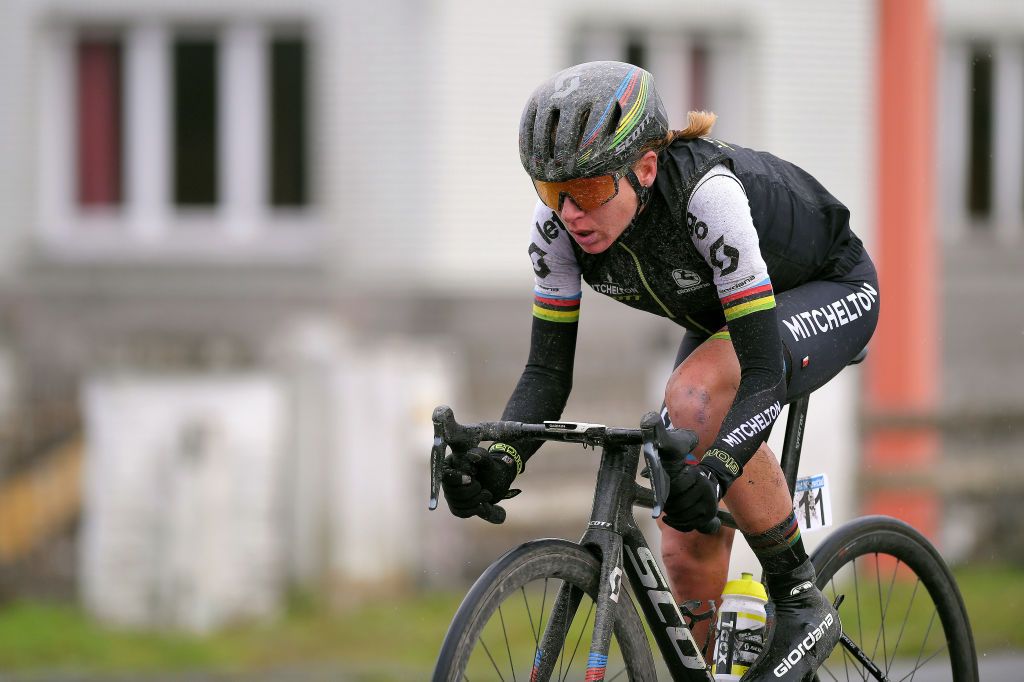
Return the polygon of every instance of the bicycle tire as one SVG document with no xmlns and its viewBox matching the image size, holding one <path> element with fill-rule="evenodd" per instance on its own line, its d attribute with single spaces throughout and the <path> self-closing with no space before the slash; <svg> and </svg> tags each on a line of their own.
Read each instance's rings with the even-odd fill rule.
<svg viewBox="0 0 1024 682">
<path fill-rule="evenodd" d="M 496 658 L 483 642 L 482 634 L 498 613 L 503 631 L 507 622 L 501 604 L 522 601 L 528 605 L 532 601 L 536 604 L 536 596 L 527 596 L 526 586 L 544 580 L 545 595 L 551 597 L 557 589 L 549 591 L 550 581 L 563 582 L 581 590 L 592 600 L 596 600 L 600 571 L 599 561 L 581 546 L 564 540 L 544 539 L 525 543 L 505 554 L 490 566 L 473 585 L 454 616 L 441 648 L 432 679 L 436 682 L 449 682 L 470 679 L 466 672 L 472 658 L 484 649 L 487 657 L 479 659 L 494 665 L 484 677 L 488 679 L 533 680 L 531 675 L 545 615 L 538 612 L 536 622 L 528 606 L 530 635 L 534 637 L 532 650 L 520 650 L 525 656 L 515 656 L 505 631 L 505 644 L 508 650 Z M 636 609 L 627 591 L 623 587 L 616 605 L 612 640 L 623 658 L 619 669 L 609 666 L 609 680 L 625 671 L 629 680 L 657 681 L 650 645 Z M 584 650 L 580 661 L 586 665 L 592 628 L 583 623 L 580 627 Z M 583 679 L 583 674 L 568 675 L 574 661 L 570 660 L 564 679 Z M 506 653 L 511 673 L 507 678 L 503 673 Z M 495 659 L 501 658 L 501 668 Z M 563 646 L 562 654 L 569 648 Z"/>
<path fill-rule="evenodd" d="M 843 593 L 845 598 L 839 610 L 844 631 L 891 680 L 934 679 L 973 682 L 978 680 L 977 659 L 971 627 L 960 591 L 946 563 L 931 543 L 909 525 L 891 517 L 869 516 L 844 524 L 824 541 L 812 555 L 819 587 L 830 600 Z M 820 680 L 874 679 L 860 663 L 840 644 L 817 673 Z M 933 610 L 929 616 L 924 594 L 930 598 Z M 943 632 L 939 635 L 934 627 L 936 616 Z M 871 603 L 877 595 L 878 605 Z"/>
</svg>

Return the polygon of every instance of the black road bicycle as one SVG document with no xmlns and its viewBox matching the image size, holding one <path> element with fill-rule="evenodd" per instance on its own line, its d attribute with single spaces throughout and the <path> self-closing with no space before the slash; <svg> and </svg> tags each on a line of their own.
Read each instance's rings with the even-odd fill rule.
<svg viewBox="0 0 1024 682">
<path fill-rule="evenodd" d="M 586 532 L 578 543 L 557 539 L 534 540 L 511 550 L 488 567 L 466 595 L 446 634 L 433 675 L 435 682 L 462 680 L 658 680 L 651 644 L 635 605 L 637 601 L 672 681 L 712 682 L 710 668 L 690 631 L 697 604 L 677 605 L 656 560 L 634 518 L 634 505 L 651 509 L 653 518 L 660 515 L 670 484 L 661 463 L 661 452 L 681 457 L 695 447 L 697 435 L 684 429 L 667 430 L 656 413 L 647 413 L 638 430 L 564 421 L 539 424 L 496 422 L 458 425 L 450 408 L 442 406 L 434 410 L 434 441 L 431 453 L 431 510 L 437 507 L 441 463 L 448 447 L 458 454 L 485 441 L 529 438 L 577 443 L 602 450 L 591 516 Z M 812 554 L 819 588 L 838 604 L 844 635 L 830 658 L 818 669 L 819 680 L 931 680 L 975 682 L 979 676 L 972 632 L 960 592 L 946 563 L 928 540 L 904 522 L 886 516 L 868 516 L 840 526 Z M 780 462 L 790 489 L 794 492 L 809 399 L 805 396 L 791 403 Z M 720 524 L 736 527 L 730 513 L 721 510 L 706 532 L 714 532 Z M 652 488 L 636 483 L 642 450 Z M 503 518 L 504 510 L 495 508 L 495 522 Z"/>
</svg>

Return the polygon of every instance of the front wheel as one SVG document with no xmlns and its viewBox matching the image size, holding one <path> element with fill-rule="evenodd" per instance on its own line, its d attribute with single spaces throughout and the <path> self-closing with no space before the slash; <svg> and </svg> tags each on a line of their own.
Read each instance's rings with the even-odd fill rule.
<svg viewBox="0 0 1024 682">
<path fill-rule="evenodd" d="M 601 657 L 589 654 L 600 571 L 599 561 L 579 545 L 560 540 L 538 540 L 513 549 L 491 565 L 475 583 L 457 611 L 442 646 L 433 677 L 434 682 L 473 680 L 538 680 L 537 668 L 551 669 L 550 679 L 565 680 L 600 679 L 657 680 L 650 647 L 634 604 L 625 590 L 620 591 L 618 604 L 609 604 L 615 611 L 613 635 L 603 677 L 597 677 L 594 667 L 601 667 Z M 541 647 L 541 643 L 555 641 L 556 646 Z"/>
<path fill-rule="evenodd" d="M 812 556 L 819 587 L 831 601 L 841 594 L 845 597 L 839 612 L 844 632 L 889 680 L 952 680 L 956 682 L 975 682 L 979 679 L 972 631 L 960 592 L 949 569 L 935 548 L 919 533 L 904 522 L 885 516 L 871 516 L 848 522 L 827 538 Z M 876 678 L 841 643 L 818 671 L 819 680 L 869 680 Z"/>
</svg>

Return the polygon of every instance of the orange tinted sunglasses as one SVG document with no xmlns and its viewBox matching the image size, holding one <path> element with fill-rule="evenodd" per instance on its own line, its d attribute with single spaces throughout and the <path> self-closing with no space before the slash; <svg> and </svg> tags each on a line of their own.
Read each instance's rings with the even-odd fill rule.
<svg viewBox="0 0 1024 682">
<path fill-rule="evenodd" d="M 565 198 L 569 197 L 578 208 L 585 212 L 589 212 L 612 200 L 618 194 L 618 181 L 628 172 L 628 167 L 611 174 L 580 178 L 558 182 L 551 182 L 533 179 L 533 183 L 539 197 L 544 204 L 553 210 L 560 211 Z"/>
</svg>

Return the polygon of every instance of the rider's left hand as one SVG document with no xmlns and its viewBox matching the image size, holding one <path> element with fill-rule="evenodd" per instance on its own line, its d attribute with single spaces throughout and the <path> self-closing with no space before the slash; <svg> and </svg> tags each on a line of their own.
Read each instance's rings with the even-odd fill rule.
<svg viewBox="0 0 1024 682">
<path fill-rule="evenodd" d="M 686 532 L 705 527 L 716 515 L 719 501 L 725 490 L 712 470 L 704 465 L 687 465 L 678 468 L 666 466 L 670 476 L 670 490 L 665 506 L 664 522 L 678 531 Z"/>
</svg>

